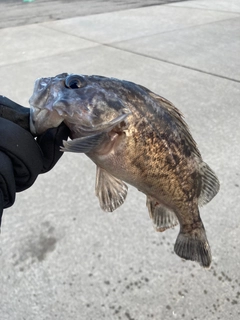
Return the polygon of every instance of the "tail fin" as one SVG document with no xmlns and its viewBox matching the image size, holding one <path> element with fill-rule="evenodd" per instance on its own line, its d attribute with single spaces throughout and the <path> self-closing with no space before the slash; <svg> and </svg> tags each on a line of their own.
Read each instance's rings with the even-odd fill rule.
<svg viewBox="0 0 240 320">
<path fill-rule="evenodd" d="M 199 205 L 201 206 L 210 202 L 213 198 L 218 192 L 220 187 L 219 181 L 217 177 L 210 167 L 204 162 L 203 161 L 200 165 L 200 170 L 202 178 L 202 183 L 201 192 L 198 201 Z"/>
<path fill-rule="evenodd" d="M 178 236 L 174 247 L 175 253 L 184 259 L 199 262 L 200 265 L 206 268 L 210 267 L 211 261 L 211 252 L 209 244 L 207 239 L 206 236 L 204 228 L 202 227 L 203 228 L 193 230 L 191 233 L 186 233 L 180 232 Z"/>
</svg>

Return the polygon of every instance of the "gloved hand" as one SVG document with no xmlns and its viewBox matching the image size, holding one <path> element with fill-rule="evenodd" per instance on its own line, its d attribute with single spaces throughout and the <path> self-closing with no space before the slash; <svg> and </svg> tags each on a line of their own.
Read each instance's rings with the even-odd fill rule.
<svg viewBox="0 0 240 320">
<path fill-rule="evenodd" d="M 35 140 L 30 132 L 29 121 L 30 109 L 21 106 L 10 100 L 5 97 L 0 96 L 0 226 L 3 209 L 12 206 L 15 200 L 15 194 L 28 188 L 33 184 L 39 174 L 47 172 L 52 169 L 63 154 L 59 149 L 63 139 L 67 140 L 69 133 L 69 129 L 63 124 L 56 128 L 49 129 Z"/>
</svg>

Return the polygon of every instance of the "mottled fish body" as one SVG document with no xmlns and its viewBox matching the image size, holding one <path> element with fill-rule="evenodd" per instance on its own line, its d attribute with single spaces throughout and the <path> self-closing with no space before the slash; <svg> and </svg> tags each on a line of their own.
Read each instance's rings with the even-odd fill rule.
<svg viewBox="0 0 240 320">
<path fill-rule="evenodd" d="M 203 267 L 209 267 L 211 262 L 211 253 L 210 248 L 199 212 L 198 206 L 209 202 L 217 193 L 219 189 L 219 183 L 215 174 L 203 160 L 195 142 L 180 112 L 172 103 L 147 89 L 131 82 L 116 79 L 97 76 L 74 75 L 65 73 L 52 78 L 41 78 L 36 81 L 33 95 L 30 99 L 31 111 L 31 129 L 34 134 L 40 134 L 51 127 L 58 126 L 62 121 L 70 128 L 72 140 L 64 142 L 63 151 L 84 153 L 97 165 L 96 186 L 96 194 L 99 199 L 101 208 L 106 211 L 113 211 L 123 203 L 127 194 L 127 186 L 124 182 L 132 185 L 147 196 L 147 206 L 154 225 L 157 231 L 163 231 L 180 223 L 180 231 L 174 247 L 176 253 L 181 257 L 188 260 L 198 261 Z"/>
</svg>

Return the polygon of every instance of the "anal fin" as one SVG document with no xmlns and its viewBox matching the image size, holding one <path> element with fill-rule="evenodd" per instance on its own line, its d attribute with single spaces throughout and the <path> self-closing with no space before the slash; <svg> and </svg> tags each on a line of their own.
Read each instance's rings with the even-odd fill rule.
<svg viewBox="0 0 240 320">
<path fill-rule="evenodd" d="M 178 224 L 178 220 L 174 212 L 162 204 L 160 203 L 155 199 L 149 196 L 147 196 L 147 201 L 146 205 L 147 205 L 150 217 L 152 219 L 154 227 L 155 227 L 156 231 L 162 232 L 169 228 L 172 228 Z"/>
<path fill-rule="evenodd" d="M 97 166 L 96 180 L 95 191 L 96 195 L 99 199 L 100 207 L 105 211 L 111 212 L 113 211 L 121 205 L 124 201 L 127 195 L 128 188 L 126 184 L 121 180 L 113 176 L 105 170 Z"/>
</svg>

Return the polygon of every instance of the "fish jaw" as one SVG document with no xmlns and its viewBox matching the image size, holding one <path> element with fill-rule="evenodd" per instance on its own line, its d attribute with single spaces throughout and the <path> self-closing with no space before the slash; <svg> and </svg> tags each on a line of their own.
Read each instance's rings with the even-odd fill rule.
<svg viewBox="0 0 240 320">
<path fill-rule="evenodd" d="M 57 127 L 63 122 L 64 118 L 63 118 L 55 111 L 50 111 L 46 109 L 32 108 L 30 110 L 30 129 L 31 133 L 35 136 L 37 136 L 43 133 L 50 128 Z"/>
<path fill-rule="evenodd" d="M 51 78 L 38 78 L 35 82 L 33 93 L 29 100 L 30 108 L 30 130 L 33 135 L 39 135 L 46 131 L 46 130 L 50 128 L 59 126 L 64 119 L 63 115 L 61 113 L 54 109 L 54 103 L 56 99 L 61 91 L 61 85 L 55 86 L 57 81 L 59 85 L 63 81 L 68 74 L 64 73 L 55 77 L 55 79 Z"/>
</svg>

